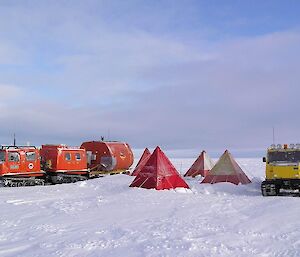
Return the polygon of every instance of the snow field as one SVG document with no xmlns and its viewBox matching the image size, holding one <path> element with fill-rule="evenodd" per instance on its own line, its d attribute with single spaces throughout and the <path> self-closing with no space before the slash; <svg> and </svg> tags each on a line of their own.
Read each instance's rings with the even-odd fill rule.
<svg viewBox="0 0 300 257">
<path fill-rule="evenodd" d="M 135 177 L 124 175 L 116 175 L 72 184 L 38 187 L 8 188 L 0 188 L 0 256 L 138 256 L 156 257 L 161 256 L 198 256 L 300 256 L 300 231 L 299 216 L 300 206 L 296 197 L 261 197 L 260 184 L 264 176 L 264 165 L 260 159 L 236 159 L 253 183 L 239 186 L 222 182 L 214 185 L 199 184 L 200 178 L 184 178 L 191 187 L 190 193 L 183 190 L 158 191 L 128 187 Z M 183 175 L 195 159 L 172 159 L 171 161 Z"/>
</svg>

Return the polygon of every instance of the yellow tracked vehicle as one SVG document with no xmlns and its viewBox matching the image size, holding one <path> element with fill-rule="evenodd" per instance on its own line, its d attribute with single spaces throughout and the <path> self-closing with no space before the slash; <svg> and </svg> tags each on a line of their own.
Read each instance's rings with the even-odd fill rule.
<svg viewBox="0 0 300 257">
<path fill-rule="evenodd" d="M 268 148 L 266 157 L 263 157 L 263 161 L 266 162 L 266 179 L 262 182 L 261 186 L 262 196 L 274 196 L 282 194 L 291 194 L 300 193 L 300 144 L 291 144 L 288 146 L 287 144 L 281 145 L 282 144 L 274 145 Z"/>
</svg>

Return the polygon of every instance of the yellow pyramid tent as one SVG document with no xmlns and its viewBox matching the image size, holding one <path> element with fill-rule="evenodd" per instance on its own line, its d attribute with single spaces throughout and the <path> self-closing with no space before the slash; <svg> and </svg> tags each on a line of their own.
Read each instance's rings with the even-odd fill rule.
<svg viewBox="0 0 300 257">
<path fill-rule="evenodd" d="M 241 183 L 242 184 L 246 184 L 251 183 L 250 179 L 249 179 L 234 159 L 232 155 L 230 154 L 228 150 L 226 150 L 222 156 L 220 158 L 216 164 L 211 170 L 201 183 L 210 183 L 229 182 L 237 185 Z"/>
</svg>

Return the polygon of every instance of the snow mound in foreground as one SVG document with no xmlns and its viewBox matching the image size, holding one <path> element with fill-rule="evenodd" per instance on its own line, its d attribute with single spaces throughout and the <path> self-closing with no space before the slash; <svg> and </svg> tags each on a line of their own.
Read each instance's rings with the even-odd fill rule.
<svg viewBox="0 0 300 257">
<path fill-rule="evenodd" d="M 298 198 L 288 197 L 276 197 L 262 198 L 260 191 L 260 183 L 264 175 L 264 167 L 259 159 L 238 159 L 239 163 L 245 167 L 245 171 L 253 183 L 239 186 L 226 183 L 214 184 L 200 184 L 201 178 L 190 179 L 186 180 L 191 189 L 185 191 L 181 189 L 156 191 L 128 187 L 134 177 L 123 175 L 116 175 L 72 184 L 38 187 L 10 188 L 0 188 L 0 206 L 1 210 L 0 221 L 0 256 L 126 256 L 135 257 L 146 256 L 150 257 L 167 256 L 300 256 L 300 226 L 298 221 L 300 209 Z M 192 164 L 183 159 L 176 161 L 181 167 L 187 167 Z"/>
</svg>

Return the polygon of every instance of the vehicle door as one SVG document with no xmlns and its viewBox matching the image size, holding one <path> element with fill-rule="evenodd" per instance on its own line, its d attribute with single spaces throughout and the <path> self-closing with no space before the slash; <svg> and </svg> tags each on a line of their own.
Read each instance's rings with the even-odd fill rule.
<svg viewBox="0 0 300 257">
<path fill-rule="evenodd" d="M 19 152 L 15 151 L 9 151 L 8 154 L 8 168 L 10 173 L 20 173 L 21 171 L 21 157 Z"/>
</svg>

